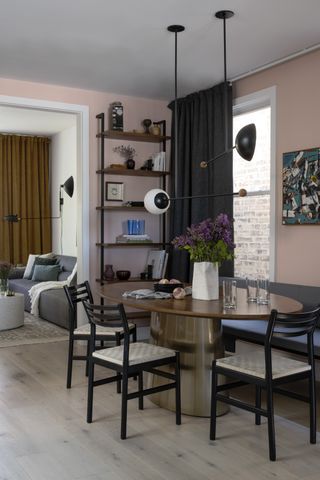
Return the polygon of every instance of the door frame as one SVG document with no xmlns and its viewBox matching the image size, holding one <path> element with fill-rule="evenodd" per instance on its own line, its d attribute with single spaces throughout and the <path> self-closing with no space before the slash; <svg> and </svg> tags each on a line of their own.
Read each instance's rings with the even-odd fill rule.
<svg viewBox="0 0 320 480">
<path fill-rule="evenodd" d="M 60 102 L 20 97 L 0 95 L 0 105 L 33 110 L 48 111 L 75 114 L 77 118 L 76 126 L 77 150 L 77 228 L 77 278 L 79 282 L 89 279 L 89 250 L 90 246 L 89 237 L 89 107 L 85 105 L 72 104 Z"/>
</svg>

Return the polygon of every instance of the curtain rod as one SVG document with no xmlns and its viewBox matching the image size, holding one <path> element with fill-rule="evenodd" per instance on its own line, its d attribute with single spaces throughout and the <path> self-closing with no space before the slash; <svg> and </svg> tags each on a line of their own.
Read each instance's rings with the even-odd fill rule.
<svg viewBox="0 0 320 480">
<path fill-rule="evenodd" d="M 13 132 L 0 132 L 0 135 L 3 136 L 17 136 L 24 137 L 41 138 L 46 139 L 50 141 L 51 143 L 51 137 L 46 135 L 42 135 L 26 134 L 19 133 Z"/>
<path fill-rule="evenodd" d="M 303 55 L 309 53 L 318 49 L 320 49 L 320 45 L 319 43 L 312 46 L 296 52 L 292 54 L 274 61 L 260 66 L 254 69 L 248 71 L 233 78 L 229 81 L 233 82 L 247 77 L 265 70 L 277 65 L 284 63 L 290 60 Z"/>
</svg>

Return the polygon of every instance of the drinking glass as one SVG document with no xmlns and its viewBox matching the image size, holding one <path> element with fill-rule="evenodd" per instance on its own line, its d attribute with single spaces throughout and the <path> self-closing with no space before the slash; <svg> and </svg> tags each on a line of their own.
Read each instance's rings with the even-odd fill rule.
<svg viewBox="0 0 320 480">
<path fill-rule="evenodd" d="M 251 303 L 252 302 L 257 302 L 257 280 L 253 278 L 247 277 L 246 280 L 247 297 L 247 301 Z"/>
<path fill-rule="evenodd" d="M 237 284 L 236 280 L 224 280 L 223 283 L 223 307 L 229 309 L 236 308 L 237 300 Z"/>
<path fill-rule="evenodd" d="M 257 299 L 257 303 L 262 305 L 266 305 L 269 304 L 270 298 L 270 284 L 269 279 L 262 278 L 258 279 Z"/>
</svg>

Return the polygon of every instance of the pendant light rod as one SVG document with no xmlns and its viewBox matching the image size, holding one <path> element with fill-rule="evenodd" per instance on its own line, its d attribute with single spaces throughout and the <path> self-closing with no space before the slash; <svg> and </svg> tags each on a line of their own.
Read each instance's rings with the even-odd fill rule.
<svg viewBox="0 0 320 480">
<path fill-rule="evenodd" d="M 229 146 L 228 139 L 228 123 L 229 125 L 228 116 L 228 111 L 227 92 L 228 88 L 227 79 L 227 68 L 226 45 L 226 20 L 234 16 L 234 12 L 230 10 L 222 10 L 215 13 L 215 17 L 223 20 L 223 35 L 224 57 L 224 121 L 225 127 L 224 131 L 225 135 L 224 134 L 225 144 L 225 151 L 227 151 Z"/>
<path fill-rule="evenodd" d="M 178 97 L 177 80 L 177 37 L 179 33 L 185 30 L 185 27 L 181 25 L 171 25 L 167 27 L 168 31 L 175 34 L 175 61 L 174 59 L 175 66 L 174 71 L 175 69 L 175 86 L 174 115 L 175 119 L 174 124 L 174 156 L 175 178 L 175 195 L 177 195 L 178 185 L 178 177 L 177 173 L 178 165 L 178 112 L 177 97 Z"/>
</svg>

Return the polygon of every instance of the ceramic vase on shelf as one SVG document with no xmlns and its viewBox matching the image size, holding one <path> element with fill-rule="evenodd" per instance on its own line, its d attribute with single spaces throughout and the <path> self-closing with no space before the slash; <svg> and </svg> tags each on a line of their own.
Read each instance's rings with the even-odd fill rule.
<svg viewBox="0 0 320 480">
<path fill-rule="evenodd" d="M 219 299 L 219 284 L 218 267 L 218 263 L 206 262 L 195 262 L 194 264 L 192 286 L 192 298 L 202 300 L 215 300 Z"/>
<path fill-rule="evenodd" d="M 109 281 L 113 280 L 115 275 L 113 269 L 113 265 L 109 264 L 106 264 L 105 267 L 104 273 L 103 275 L 105 280 Z"/>
<path fill-rule="evenodd" d="M 126 163 L 127 169 L 134 169 L 135 167 L 135 161 L 133 159 L 129 158 L 130 159 L 127 159 Z"/>
</svg>

